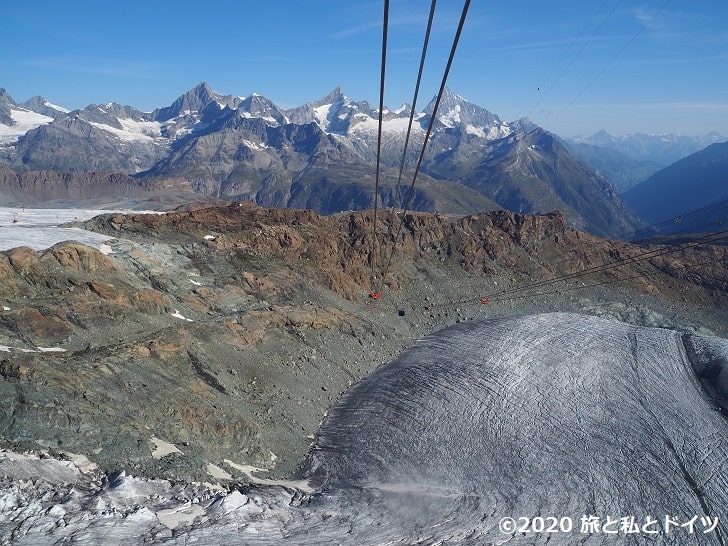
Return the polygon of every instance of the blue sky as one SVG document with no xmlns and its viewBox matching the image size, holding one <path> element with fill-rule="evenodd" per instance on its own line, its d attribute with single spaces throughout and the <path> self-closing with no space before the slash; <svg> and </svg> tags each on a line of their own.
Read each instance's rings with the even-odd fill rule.
<svg viewBox="0 0 728 546">
<path fill-rule="evenodd" d="M 177 97 L 203 80 L 219 93 L 245 96 L 257 91 L 285 108 L 322 98 L 339 84 L 351 99 L 378 103 L 383 1 L 312 0 L 245 2 L 166 0 L 110 2 L 86 1 L 4 0 L 0 6 L 0 83 L 18 103 L 38 94 L 70 110 L 94 103 L 119 102 L 147 111 L 170 104 Z M 724 0 L 591 0 L 498 2 L 473 0 L 447 86 L 507 121 L 525 116 L 561 136 L 589 135 L 602 128 L 615 135 L 635 132 L 701 134 L 714 130 L 728 135 L 728 3 Z M 389 45 L 385 101 L 390 108 L 411 101 L 430 2 L 426 0 L 391 0 Z M 436 93 L 462 7 L 461 0 L 439 0 L 421 93 L 421 106 Z"/>
</svg>

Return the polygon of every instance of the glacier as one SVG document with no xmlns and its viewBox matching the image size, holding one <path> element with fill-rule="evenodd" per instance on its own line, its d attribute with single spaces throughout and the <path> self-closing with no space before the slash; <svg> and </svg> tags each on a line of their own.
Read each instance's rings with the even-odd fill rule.
<svg viewBox="0 0 728 546">
<path fill-rule="evenodd" d="M 728 506 L 728 428 L 725 400 L 708 393 L 725 392 L 728 376 L 728 340 L 622 323 L 615 320 L 574 313 L 551 313 L 463 322 L 423 338 L 350 389 L 332 409 L 317 434 L 303 473 L 313 492 L 290 485 L 248 485 L 222 489 L 208 484 L 177 484 L 116 474 L 105 476 L 84 475 L 68 461 L 0 452 L 0 543 L 25 544 L 73 543 L 136 544 L 420 544 L 630 544 L 721 545 L 728 539 L 728 525 L 722 519 Z M 606 525 L 630 516 L 637 527 Z M 541 522 L 556 520 L 556 529 L 545 530 Z M 605 527 L 584 525 L 597 517 Z M 520 525 L 504 528 L 510 517 Z"/>
<path fill-rule="evenodd" d="M 16 124 L 9 126 L 0 123 L 0 144 L 6 144 L 15 142 L 29 131 L 35 128 L 52 122 L 54 118 L 22 108 L 11 108 L 10 111 L 11 118 Z"/>
<path fill-rule="evenodd" d="M 43 250 L 61 242 L 76 241 L 108 253 L 110 249 L 106 243 L 115 238 L 76 227 L 72 227 L 68 224 L 83 222 L 101 214 L 112 213 L 129 213 L 130 210 L 61 208 L 45 208 L 41 209 L 9 207 L 0 207 L 0 252 L 22 246 L 26 246 L 35 250 Z M 137 213 L 162 214 L 156 211 L 133 211 Z"/>
</svg>

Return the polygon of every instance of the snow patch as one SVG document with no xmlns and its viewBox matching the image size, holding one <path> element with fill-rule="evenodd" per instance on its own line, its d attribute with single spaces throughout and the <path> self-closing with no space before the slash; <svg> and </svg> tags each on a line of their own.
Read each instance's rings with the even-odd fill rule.
<svg viewBox="0 0 728 546">
<path fill-rule="evenodd" d="M 239 509 L 247 505 L 249 501 L 248 497 L 237 490 L 233 490 L 233 491 L 223 498 L 221 502 L 221 507 L 225 513 L 228 513 Z"/>
<path fill-rule="evenodd" d="M 206 511 L 198 504 L 187 502 L 182 505 L 173 508 L 160 510 L 156 512 L 156 516 L 161 524 L 168 528 L 173 530 L 180 525 L 189 525 L 193 523 L 196 518 L 204 515 Z"/>
<path fill-rule="evenodd" d="M 504 137 L 510 135 L 512 131 L 509 126 L 505 125 L 501 127 L 495 126 L 491 127 L 487 137 L 492 140 Z"/>
<path fill-rule="evenodd" d="M 39 460 L 39 456 L 32 454 L 23 454 L 15 452 L 5 451 L 0 451 L 0 455 L 5 456 L 8 460 L 13 461 Z"/>
<path fill-rule="evenodd" d="M 357 123 L 352 126 L 350 130 L 352 133 L 359 132 L 378 132 L 378 120 L 363 114 L 356 114 L 354 117 Z M 397 118 L 383 121 L 382 126 L 382 132 L 395 134 L 406 133 L 409 122 L 409 118 Z M 413 124 L 412 129 L 413 133 L 424 132 L 419 124 Z"/>
<path fill-rule="evenodd" d="M 261 468 L 250 465 L 240 464 L 234 462 L 228 459 L 224 459 L 224 462 L 231 467 L 247 475 L 252 478 L 251 474 L 257 472 L 265 472 L 268 470 L 265 468 Z"/>
<path fill-rule="evenodd" d="M 505 124 L 481 127 L 477 127 L 470 124 L 465 124 L 465 133 L 489 140 L 495 140 L 509 135 L 512 131 L 509 126 Z"/>
<path fill-rule="evenodd" d="M 207 473 L 211 475 L 217 479 L 226 480 L 231 480 L 233 479 L 231 475 L 221 468 L 211 463 L 207 463 L 206 467 Z"/>
<path fill-rule="evenodd" d="M 113 252 L 112 248 L 110 245 L 104 244 L 103 243 L 99 245 L 99 251 L 105 255 L 109 255 L 114 253 Z"/>
<path fill-rule="evenodd" d="M 54 104 L 46 100 L 44 103 L 44 106 L 51 108 L 58 111 L 62 113 L 70 113 L 70 110 Z"/>
<path fill-rule="evenodd" d="M 59 347 L 37 347 L 32 349 L 0 345 L 0 351 L 9 353 L 14 351 L 18 351 L 24 353 L 39 353 L 62 352 L 66 352 L 66 349 Z"/>
<path fill-rule="evenodd" d="M 465 130 L 467 134 L 471 134 L 481 138 L 485 138 L 486 134 L 484 128 L 480 127 L 476 127 L 470 124 L 465 125 Z"/>
<path fill-rule="evenodd" d="M 268 471 L 265 469 L 256 467 L 249 465 L 238 464 L 228 459 L 224 459 L 224 462 L 231 467 L 245 474 L 250 482 L 260 485 L 280 486 L 287 487 L 293 487 L 309 493 L 314 491 L 307 480 L 279 480 L 259 478 L 253 476 L 254 473 Z M 271 451 L 271 459 L 275 460 L 276 456 Z"/>
<path fill-rule="evenodd" d="M 444 125 L 449 128 L 453 128 L 461 121 L 460 116 L 460 105 L 456 105 L 455 107 L 446 114 L 441 114 L 438 119 Z"/>
<path fill-rule="evenodd" d="M 193 321 L 192 319 L 189 319 L 180 314 L 176 308 L 175 311 L 175 312 L 170 315 L 175 318 L 176 318 L 190 322 L 194 322 Z"/>
<path fill-rule="evenodd" d="M 267 148 L 268 148 L 268 146 L 258 143 L 256 143 L 246 139 L 243 139 L 242 142 L 249 148 L 255 150 L 263 150 Z"/>
<path fill-rule="evenodd" d="M 88 122 L 93 126 L 110 133 L 122 140 L 130 142 L 153 141 L 157 138 L 161 137 L 161 124 L 157 122 L 136 121 L 129 118 L 123 118 L 118 120 L 124 129 L 119 129 L 103 124 L 95 122 Z"/>
<path fill-rule="evenodd" d="M 11 118 L 15 123 L 12 127 L 0 123 L 0 144 L 10 143 L 16 141 L 27 132 L 40 126 L 48 124 L 52 122 L 53 118 L 26 109 L 10 108 Z"/>
<path fill-rule="evenodd" d="M 80 454 L 76 454 L 69 452 L 65 451 L 61 451 L 64 455 L 70 459 L 82 473 L 87 474 L 91 474 L 98 469 L 98 465 L 90 460 L 84 455 Z"/>
<path fill-rule="evenodd" d="M 328 116 L 332 105 L 330 104 L 325 105 L 314 108 L 314 115 L 316 121 L 325 131 L 328 125 Z"/>
<path fill-rule="evenodd" d="M 155 437 L 150 437 L 150 442 L 155 445 L 152 451 L 152 455 L 154 459 L 160 459 L 167 455 L 174 453 L 178 453 L 183 454 L 174 444 L 164 441 Z"/>
</svg>

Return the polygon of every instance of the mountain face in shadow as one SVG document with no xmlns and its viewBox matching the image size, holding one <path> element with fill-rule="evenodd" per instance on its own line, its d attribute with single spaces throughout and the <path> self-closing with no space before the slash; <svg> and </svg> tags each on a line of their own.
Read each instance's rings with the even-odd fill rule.
<svg viewBox="0 0 728 546">
<path fill-rule="evenodd" d="M 651 225 L 673 220 L 673 226 L 662 230 L 667 233 L 678 231 L 718 231 L 722 228 L 716 222 L 728 220 L 726 205 L 715 207 L 697 215 L 682 219 L 685 214 L 728 199 L 728 143 L 714 144 L 677 162 L 653 175 L 623 194 L 624 200 Z"/>
</svg>

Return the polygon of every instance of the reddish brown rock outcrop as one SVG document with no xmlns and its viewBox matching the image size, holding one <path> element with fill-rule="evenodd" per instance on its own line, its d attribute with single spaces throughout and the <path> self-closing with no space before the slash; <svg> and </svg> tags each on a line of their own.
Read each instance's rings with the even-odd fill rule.
<svg viewBox="0 0 728 546">
<path fill-rule="evenodd" d="M 18 334 L 21 338 L 29 341 L 33 344 L 41 346 L 63 342 L 71 333 L 71 326 L 64 320 L 52 315 L 42 314 L 39 310 L 32 308 L 22 308 L 15 310 L 7 311 L 0 313 L 0 324 Z"/>
</svg>

